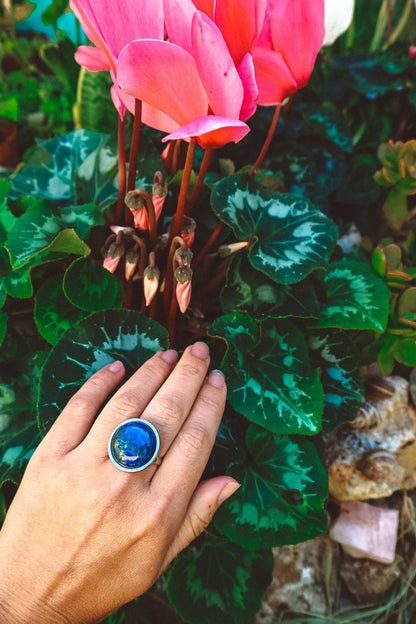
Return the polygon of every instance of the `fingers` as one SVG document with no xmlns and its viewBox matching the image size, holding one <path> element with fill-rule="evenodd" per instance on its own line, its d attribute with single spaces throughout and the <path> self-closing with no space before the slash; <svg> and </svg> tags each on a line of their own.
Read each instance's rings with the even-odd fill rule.
<svg viewBox="0 0 416 624">
<path fill-rule="evenodd" d="M 172 497 L 180 505 L 186 506 L 204 470 L 216 438 L 217 431 L 223 414 L 226 398 L 226 386 L 224 378 L 220 371 L 212 371 L 204 383 L 185 422 L 163 460 L 162 464 L 156 471 L 152 481 L 152 485 L 157 493 L 167 497 Z"/>
<path fill-rule="evenodd" d="M 108 440 L 114 428 L 121 422 L 127 419 L 140 417 L 144 409 L 171 372 L 177 361 L 177 351 L 170 350 L 165 352 L 158 353 L 142 365 L 136 372 L 114 395 L 104 408 L 94 423 L 84 442 L 85 449 L 98 458 L 108 458 L 107 451 Z"/>
<path fill-rule="evenodd" d="M 55 422 L 39 447 L 47 448 L 49 452 L 61 454 L 68 453 L 82 442 L 89 431 L 97 413 L 106 399 L 121 381 L 125 373 L 124 365 L 120 362 L 116 361 L 104 367 L 89 378 L 70 400 Z"/>
<path fill-rule="evenodd" d="M 165 569 L 174 558 L 199 535 L 202 533 L 211 521 L 214 514 L 220 505 L 236 491 L 240 487 L 239 483 L 230 477 L 223 476 L 211 479 L 201 483 L 195 491 L 190 502 L 185 516 L 179 530 L 170 546 L 163 563 L 162 569 Z"/>
</svg>

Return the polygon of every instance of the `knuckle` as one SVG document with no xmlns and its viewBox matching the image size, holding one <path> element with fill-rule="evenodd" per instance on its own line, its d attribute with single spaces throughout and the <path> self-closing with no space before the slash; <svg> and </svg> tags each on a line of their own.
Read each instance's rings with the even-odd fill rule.
<svg viewBox="0 0 416 624">
<path fill-rule="evenodd" d="M 211 437 L 205 428 L 193 425 L 181 431 L 179 435 L 179 443 L 183 446 L 185 450 L 190 450 L 197 455 L 211 445 Z"/>
<path fill-rule="evenodd" d="M 91 392 L 98 392 L 107 391 L 108 387 L 108 383 L 106 379 L 103 375 L 101 371 L 91 377 L 86 383 L 89 388 Z"/>
<path fill-rule="evenodd" d="M 138 402 L 136 394 L 130 391 L 126 390 L 114 399 L 114 407 L 118 414 L 122 417 L 124 416 L 127 417 L 137 413 L 138 409 Z"/>
<path fill-rule="evenodd" d="M 183 407 L 183 402 L 180 396 L 167 395 L 169 396 L 162 396 L 158 401 L 158 416 L 166 421 L 176 420 L 182 416 L 184 408 Z"/>
<path fill-rule="evenodd" d="M 86 409 L 90 409 L 90 398 L 88 394 L 84 392 L 80 391 L 73 396 L 68 402 L 65 409 L 74 412 L 84 412 Z"/>
<path fill-rule="evenodd" d="M 203 360 L 198 360 L 195 362 L 193 361 L 181 362 L 181 373 L 187 378 L 204 375 L 205 373 L 205 368 Z"/>
<path fill-rule="evenodd" d="M 206 391 L 200 394 L 201 410 L 205 411 L 222 413 L 224 406 L 225 401 L 222 395 L 220 395 L 216 392 Z"/>
</svg>

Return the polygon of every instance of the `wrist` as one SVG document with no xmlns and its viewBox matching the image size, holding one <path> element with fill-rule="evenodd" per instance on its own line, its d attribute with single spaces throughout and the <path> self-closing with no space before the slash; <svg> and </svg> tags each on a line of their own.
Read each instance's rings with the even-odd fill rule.
<svg viewBox="0 0 416 624">
<path fill-rule="evenodd" d="M 47 606 L 38 602 L 34 602 L 32 597 L 26 597 L 18 596 L 16 592 L 10 592 L 6 590 L 0 579 L 0 620 L 1 624 L 26 624 L 34 622 L 37 624 L 73 624 L 68 618 Z"/>
</svg>

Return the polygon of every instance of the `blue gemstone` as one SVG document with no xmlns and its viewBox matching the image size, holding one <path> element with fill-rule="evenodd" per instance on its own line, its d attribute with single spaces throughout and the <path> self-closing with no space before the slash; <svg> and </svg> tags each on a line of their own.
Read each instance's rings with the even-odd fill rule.
<svg viewBox="0 0 416 624">
<path fill-rule="evenodd" d="M 117 428 L 110 439 L 109 449 L 110 455 L 121 468 L 129 470 L 138 470 L 144 467 L 154 460 L 157 453 L 159 444 L 158 437 L 153 429 L 147 422 L 136 419 L 137 420 L 127 421 Z"/>
</svg>

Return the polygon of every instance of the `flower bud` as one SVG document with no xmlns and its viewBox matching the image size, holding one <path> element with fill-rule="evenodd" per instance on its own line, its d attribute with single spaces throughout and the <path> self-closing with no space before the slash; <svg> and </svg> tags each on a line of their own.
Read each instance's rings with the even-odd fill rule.
<svg viewBox="0 0 416 624">
<path fill-rule="evenodd" d="M 135 234 L 135 232 L 133 228 L 116 225 L 113 225 L 109 228 L 117 235 L 120 231 L 125 236 L 130 237 Z"/>
<path fill-rule="evenodd" d="M 103 263 L 104 268 L 112 273 L 114 273 L 120 261 L 124 254 L 125 250 L 124 246 L 121 243 L 113 242 L 108 249 L 105 257 Z"/>
<path fill-rule="evenodd" d="M 139 193 L 134 190 L 127 192 L 125 199 L 125 203 L 133 215 L 134 223 L 135 228 L 145 231 L 148 229 L 149 225 L 147 210 L 143 198 Z"/>
<path fill-rule="evenodd" d="M 155 296 L 158 289 L 160 276 L 160 270 L 156 267 L 148 266 L 145 270 L 143 276 L 143 286 L 146 306 L 149 306 Z"/>
<path fill-rule="evenodd" d="M 192 262 L 193 254 L 191 250 L 187 248 L 179 248 L 175 251 L 174 258 L 176 262 L 177 262 L 180 267 L 189 266 L 190 266 L 191 262 Z"/>
<path fill-rule="evenodd" d="M 152 199 L 154 206 L 156 219 L 157 221 L 162 211 L 165 200 L 168 193 L 168 187 L 164 181 L 163 174 L 159 171 L 155 173 L 152 190 Z"/>
<path fill-rule="evenodd" d="M 196 223 L 195 220 L 188 216 L 184 216 L 182 223 L 180 235 L 184 241 L 188 248 L 190 248 L 194 242 L 195 236 Z"/>
<path fill-rule="evenodd" d="M 246 241 L 239 242 L 230 244 L 226 244 L 219 246 L 217 251 L 219 256 L 222 258 L 225 258 L 247 247 L 250 244 Z"/>
<path fill-rule="evenodd" d="M 185 313 L 189 305 L 191 297 L 192 287 L 192 271 L 189 266 L 178 267 L 175 271 L 175 279 L 177 280 L 176 289 L 176 296 L 179 306 L 181 312 Z"/>
<path fill-rule="evenodd" d="M 132 277 L 136 269 L 138 262 L 140 258 L 140 254 L 137 249 L 132 249 L 128 250 L 125 257 L 125 278 L 128 282 Z"/>
</svg>

